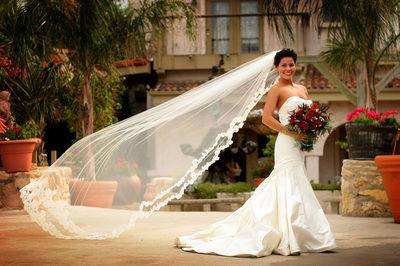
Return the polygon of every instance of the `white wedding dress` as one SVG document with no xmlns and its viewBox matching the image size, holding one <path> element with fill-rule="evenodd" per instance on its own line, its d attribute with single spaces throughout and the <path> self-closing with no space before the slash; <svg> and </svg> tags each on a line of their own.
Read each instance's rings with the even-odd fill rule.
<svg viewBox="0 0 400 266">
<path fill-rule="evenodd" d="M 304 154 L 297 146 L 294 139 L 284 134 L 278 134 L 275 146 L 275 167 L 270 175 L 254 192 L 253 196 L 247 200 L 243 206 L 224 219 L 213 224 L 204 230 L 190 235 L 177 237 L 174 244 L 186 251 L 192 251 L 200 253 L 210 253 L 227 256 L 239 256 L 244 257 L 251 256 L 260 257 L 269 255 L 273 253 L 288 255 L 298 252 L 320 252 L 336 248 L 336 243 L 325 215 L 317 200 L 307 177 L 304 162 Z M 279 113 L 279 121 L 286 126 L 291 111 L 303 103 L 311 104 L 311 100 L 305 100 L 296 96 L 291 96 L 281 107 Z"/>
</svg>

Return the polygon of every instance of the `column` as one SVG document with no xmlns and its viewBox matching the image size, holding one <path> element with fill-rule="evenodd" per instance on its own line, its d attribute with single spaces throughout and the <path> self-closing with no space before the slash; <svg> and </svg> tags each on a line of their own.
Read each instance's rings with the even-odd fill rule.
<svg viewBox="0 0 400 266">
<path fill-rule="evenodd" d="M 307 176 L 309 180 L 313 180 L 316 183 L 320 182 L 319 181 L 319 156 L 315 155 L 310 155 L 305 157 L 305 163 L 307 172 Z"/>
</svg>

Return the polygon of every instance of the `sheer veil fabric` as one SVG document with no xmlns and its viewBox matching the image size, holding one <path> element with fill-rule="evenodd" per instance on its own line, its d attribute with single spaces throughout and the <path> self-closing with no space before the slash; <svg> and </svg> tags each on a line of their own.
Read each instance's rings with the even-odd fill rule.
<svg viewBox="0 0 400 266">
<path fill-rule="evenodd" d="M 21 189 L 21 197 L 25 208 L 33 220 L 55 237 L 70 239 L 98 239 L 115 238 L 125 231 L 133 227 L 137 219 L 146 217 L 167 204 L 169 200 L 181 198 L 186 188 L 197 182 L 208 167 L 217 160 L 220 152 L 232 144 L 232 135 L 242 127 L 247 116 L 252 109 L 277 79 L 277 74 L 273 67 L 274 51 L 263 55 L 193 89 L 171 100 L 94 133 L 80 140 L 73 145 L 50 167 L 43 171 L 40 177 Z M 116 181 L 118 185 L 113 206 L 109 208 L 84 206 L 80 200 L 85 199 L 92 199 L 92 190 L 102 181 Z M 100 199 L 107 191 L 97 190 L 94 195 Z M 78 186 L 79 181 L 87 181 L 84 186 Z"/>
</svg>

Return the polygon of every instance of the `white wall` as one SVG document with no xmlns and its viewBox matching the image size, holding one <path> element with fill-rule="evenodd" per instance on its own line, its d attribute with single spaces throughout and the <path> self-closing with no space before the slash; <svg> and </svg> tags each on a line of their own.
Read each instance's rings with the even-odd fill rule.
<svg viewBox="0 0 400 266">
<path fill-rule="evenodd" d="M 183 20 L 177 21 L 172 25 L 170 31 L 166 35 L 166 50 L 168 55 L 179 55 L 202 54 L 206 54 L 206 22 L 205 18 L 199 18 L 197 22 L 197 31 L 196 29 L 197 36 L 197 40 L 190 40 L 187 35 L 185 31 L 186 24 Z M 198 14 L 205 14 L 205 0 L 197 1 L 197 6 Z"/>
</svg>

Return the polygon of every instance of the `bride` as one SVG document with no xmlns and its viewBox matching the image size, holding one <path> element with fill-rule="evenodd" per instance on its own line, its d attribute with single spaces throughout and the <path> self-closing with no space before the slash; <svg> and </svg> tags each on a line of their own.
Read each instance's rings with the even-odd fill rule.
<svg viewBox="0 0 400 266">
<path fill-rule="evenodd" d="M 276 53 L 274 60 L 274 66 L 279 75 L 278 82 L 272 86 L 266 97 L 262 120 L 264 124 L 274 130 L 279 132 L 275 146 L 275 166 L 269 177 L 255 190 L 253 196 L 246 201 L 244 205 L 226 218 L 211 225 L 204 230 L 191 235 L 176 237 L 175 245 L 185 251 L 192 251 L 200 253 L 210 253 L 227 256 L 250 256 L 261 257 L 275 253 L 285 255 L 298 255 L 303 252 L 321 252 L 335 248 L 336 244 L 328 222 L 314 194 L 306 175 L 304 164 L 304 154 L 295 144 L 296 139 L 301 140 L 307 136 L 288 131 L 285 127 L 291 111 L 301 104 L 305 103 L 310 104 L 306 87 L 293 83 L 293 77 L 295 73 L 297 55 L 293 50 L 284 49 Z M 279 114 L 279 121 L 274 118 L 273 114 L 276 109 Z"/>
</svg>

